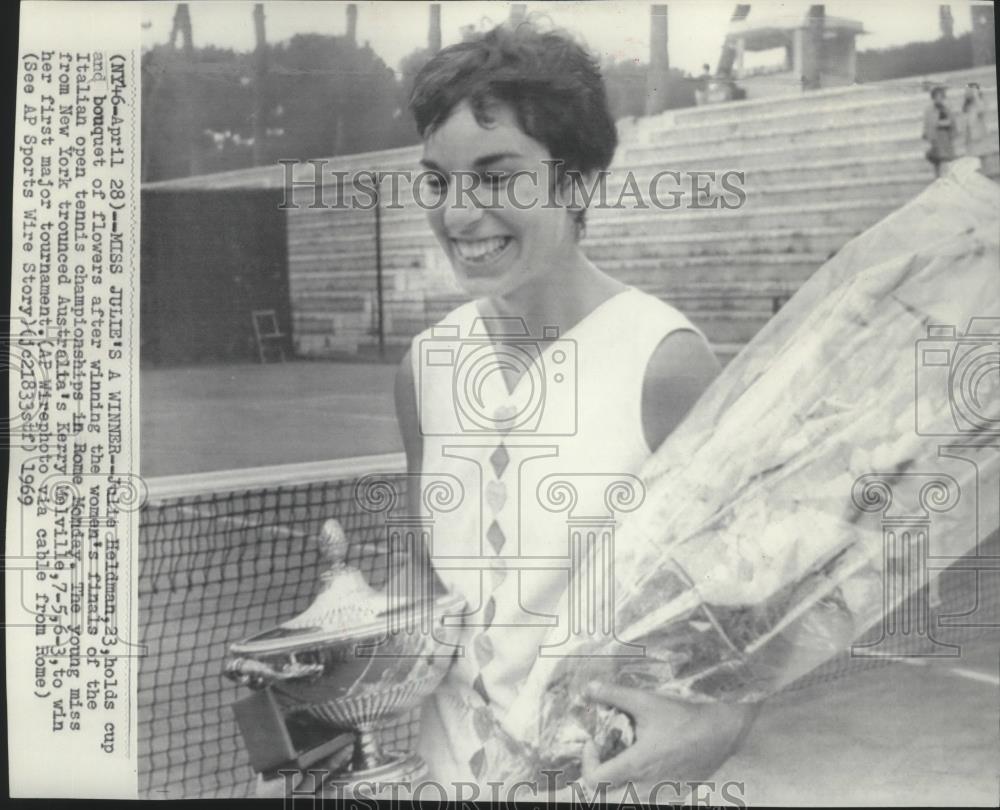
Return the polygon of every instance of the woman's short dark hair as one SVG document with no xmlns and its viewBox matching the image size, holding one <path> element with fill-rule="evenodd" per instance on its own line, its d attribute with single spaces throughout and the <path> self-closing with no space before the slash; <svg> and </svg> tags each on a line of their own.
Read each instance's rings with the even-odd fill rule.
<svg viewBox="0 0 1000 810">
<path fill-rule="evenodd" d="M 515 28 L 503 24 L 470 40 L 452 45 L 436 54 L 418 73 L 409 102 L 421 137 L 425 137 L 448 118 L 459 103 L 468 100 L 479 124 L 489 126 L 489 105 L 501 102 L 511 107 L 522 130 L 547 148 L 553 159 L 562 161 L 561 174 L 568 170 L 583 173 L 608 168 L 617 145 L 617 131 L 608 107 L 606 91 L 597 60 L 565 33 L 539 30 L 533 23 L 521 22 Z"/>
</svg>

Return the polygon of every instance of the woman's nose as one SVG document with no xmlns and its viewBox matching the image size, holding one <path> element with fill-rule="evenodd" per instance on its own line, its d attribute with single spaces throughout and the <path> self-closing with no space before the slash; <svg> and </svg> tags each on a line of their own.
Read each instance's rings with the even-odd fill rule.
<svg viewBox="0 0 1000 810">
<path fill-rule="evenodd" d="M 467 186 L 463 189 L 456 184 L 445 206 L 444 213 L 444 222 L 446 227 L 450 232 L 457 233 L 472 227 L 482 219 L 484 214 L 484 208 L 475 191 Z"/>
</svg>

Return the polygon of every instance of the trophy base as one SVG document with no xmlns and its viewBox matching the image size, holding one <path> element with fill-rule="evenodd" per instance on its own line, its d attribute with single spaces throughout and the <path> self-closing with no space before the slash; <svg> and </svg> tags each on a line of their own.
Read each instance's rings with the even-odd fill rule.
<svg viewBox="0 0 1000 810">
<path fill-rule="evenodd" d="M 332 775 L 323 785 L 322 794 L 323 798 L 339 798 L 348 799 L 361 797 L 365 798 L 406 799 L 410 797 L 416 785 L 425 780 L 428 774 L 427 764 L 417 754 L 399 754 L 390 752 L 386 754 L 388 761 L 376 767 L 359 770 L 345 770 Z"/>
</svg>

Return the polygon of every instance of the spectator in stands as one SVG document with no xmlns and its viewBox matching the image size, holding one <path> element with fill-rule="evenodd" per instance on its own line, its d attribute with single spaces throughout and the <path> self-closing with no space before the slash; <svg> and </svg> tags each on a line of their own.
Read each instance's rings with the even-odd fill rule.
<svg viewBox="0 0 1000 810">
<path fill-rule="evenodd" d="M 702 67 L 702 72 L 697 81 L 695 89 L 695 96 L 696 104 L 700 106 L 708 103 L 712 81 L 712 77 L 710 65 L 706 63 Z"/>
<path fill-rule="evenodd" d="M 931 90 L 931 103 L 924 113 L 923 138 L 930 143 L 925 156 L 934 167 L 936 178 L 941 176 L 942 168 L 955 158 L 955 141 L 958 131 L 958 125 L 946 101 L 946 87 L 938 85 Z"/>
<path fill-rule="evenodd" d="M 977 83 L 969 83 L 966 88 L 960 125 L 960 149 L 963 154 L 981 159 L 990 150 L 990 145 L 986 123 L 986 113 L 981 91 Z"/>
</svg>

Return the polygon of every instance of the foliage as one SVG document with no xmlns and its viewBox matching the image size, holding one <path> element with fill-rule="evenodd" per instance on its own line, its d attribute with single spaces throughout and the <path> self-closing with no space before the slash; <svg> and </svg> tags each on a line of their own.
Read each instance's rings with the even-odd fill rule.
<svg viewBox="0 0 1000 810">
<path fill-rule="evenodd" d="M 266 140 L 261 152 L 261 163 L 271 163 L 280 158 L 304 159 L 401 146 L 414 140 L 412 124 L 404 114 L 399 83 L 391 69 L 367 46 L 360 47 L 341 37 L 298 35 L 267 50 L 268 72 L 262 91 Z M 255 55 L 208 47 L 194 49 L 191 59 L 163 44 L 146 51 L 142 61 L 143 123 L 143 179 L 149 181 L 253 165 Z"/>
<path fill-rule="evenodd" d="M 280 143 L 281 157 L 303 159 L 365 151 L 402 145 L 412 140 L 398 114 L 398 84 L 394 73 L 368 46 L 358 47 L 345 39 L 315 35 L 298 35 L 273 49 L 268 91 L 274 107 L 280 101 L 285 133 Z"/>
<path fill-rule="evenodd" d="M 952 38 L 943 37 L 934 41 L 914 42 L 900 46 L 875 50 L 861 51 L 857 53 L 857 80 L 862 83 L 964 69 L 973 66 L 972 56 L 971 33 Z"/>
<path fill-rule="evenodd" d="M 261 164 L 271 164 L 280 158 L 307 159 L 391 148 L 413 143 L 417 134 L 406 104 L 416 75 L 432 54 L 425 47 L 413 51 L 402 60 L 398 76 L 367 45 L 359 46 L 343 37 L 304 34 L 268 47 L 266 79 L 261 89 L 265 142 L 258 150 Z M 156 45 L 142 56 L 143 126 L 143 181 L 151 181 L 254 166 L 255 56 L 213 47 L 195 48 L 190 59 L 166 45 Z M 648 66 L 636 60 L 610 61 L 603 66 L 611 111 L 615 118 L 644 115 Z M 679 70 L 671 69 L 670 108 L 694 105 L 694 80 Z"/>
<path fill-rule="evenodd" d="M 142 124 L 143 180 L 154 180 L 248 165 L 250 161 L 250 147 L 221 153 L 208 132 L 237 132 L 249 137 L 251 133 L 252 93 L 249 82 L 250 68 L 243 57 L 231 51 L 210 47 L 195 50 L 195 62 L 189 69 L 182 54 L 160 44 L 142 55 Z"/>
<path fill-rule="evenodd" d="M 645 115 L 648 65 L 635 59 L 628 59 L 619 61 L 609 61 L 602 65 L 602 73 L 606 83 L 610 108 L 615 119 Z M 669 85 L 667 110 L 692 106 L 695 102 L 694 91 L 695 80 L 687 74 L 673 67 L 669 71 Z"/>
</svg>

